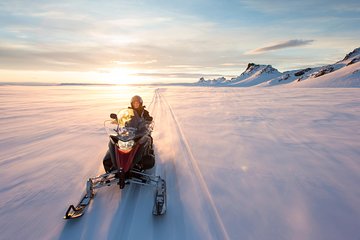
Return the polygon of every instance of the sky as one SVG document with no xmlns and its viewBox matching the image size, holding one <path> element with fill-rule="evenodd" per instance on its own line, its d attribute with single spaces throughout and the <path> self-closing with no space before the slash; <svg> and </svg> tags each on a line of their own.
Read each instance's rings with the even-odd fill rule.
<svg viewBox="0 0 360 240">
<path fill-rule="evenodd" d="M 328 64 L 341 60 L 347 53 L 360 46 L 360 2 L 356 0 L 335 1 L 331 0 L 306 0 L 300 1 L 278 0 L 225 0 L 221 1 L 209 0 L 155 0 L 59 1 L 47 0 L 19 1 L 15 0 L 9 1 L 0 0 L 0 82 L 53 82 L 92 83 L 145 83 L 196 82 L 199 78 L 234 77 L 240 75 L 245 69 L 248 63 L 269 64 L 281 71 L 291 70 Z"/>
</svg>

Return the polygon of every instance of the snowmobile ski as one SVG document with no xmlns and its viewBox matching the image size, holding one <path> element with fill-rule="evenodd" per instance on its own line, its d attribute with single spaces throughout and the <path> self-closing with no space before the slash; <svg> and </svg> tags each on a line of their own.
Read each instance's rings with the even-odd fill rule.
<svg viewBox="0 0 360 240">
<path fill-rule="evenodd" d="M 116 170 L 93 178 L 89 178 L 86 184 L 86 192 L 79 202 L 76 206 L 72 205 L 69 206 L 63 219 L 72 219 L 82 217 L 88 205 L 89 205 L 95 194 L 95 190 L 106 186 L 110 186 L 114 184 L 119 184 L 119 176 L 121 171 Z M 131 177 L 125 180 L 124 184 L 129 184 L 131 183 L 146 186 L 151 186 L 155 188 L 155 194 L 153 210 L 153 215 L 161 215 L 165 214 L 167 206 L 166 201 L 166 181 L 159 176 L 156 176 L 139 171 L 135 170 L 131 170 Z"/>
<path fill-rule="evenodd" d="M 88 179 L 87 183 L 86 184 L 86 193 L 82 198 L 76 207 L 74 205 L 70 205 L 65 214 L 64 219 L 72 219 L 81 217 L 84 213 L 86 208 L 89 204 L 91 200 L 94 196 L 93 184 L 91 179 Z"/>
<path fill-rule="evenodd" d="M 72 219 L 80 217 L 84 214 L 86 208 L 90 202 L 91 198 L 89 196 L 85 195 L 84 196 L 80 202 L 76 207 L 74 205 L 70 205 L 64 217 L 64 219 Z"/>
<path fill-rule="evenodd" d="M 155 197 L 153 211 L 153 215 L 163 215 L 166 211 L 166 181 L 160 178 L 159 177 L 159 182 L 158 180 L 156 190 Z"/>
</svg>

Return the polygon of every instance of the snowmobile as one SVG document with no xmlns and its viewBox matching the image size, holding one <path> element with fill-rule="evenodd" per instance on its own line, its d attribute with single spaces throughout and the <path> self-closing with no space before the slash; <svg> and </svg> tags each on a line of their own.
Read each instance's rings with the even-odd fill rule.
<svg viewBox="0 0 360 240">
<path fill-rule="evenodd" d="M 134 114 L 133 109 L 121 109 L 118 114 L 110 114 L 111 120 L 104 121 L 104 126 L 110 139 L 108 151 L 104 158 L 104 165 L 106 172 L 99 176 L 89 178 L 86 183 L 86 190 L 84 195 L 76 206 L 72 205 L 69 206 L 64 217 L 66 219 L 72 219 L 81 217 L 84 213 L 87 207 L 95 195 L 95 190 L 106 186 L 110 186 L 116 184 L 122 189 L 129 184 L 135 184 L 154 187 L 154 205 L 152 211 L 154 215 L 163 215 L 166 211 L 166 182 L 160 176 L 146 172 L 149 168 L 153 167 L 155 160 L 153 154 L 151 132 L 153 128 L 153 122 L 140 121 L 140 125 Z M 111 160 L 111 168 L 105 168 Z"/>
</svg>

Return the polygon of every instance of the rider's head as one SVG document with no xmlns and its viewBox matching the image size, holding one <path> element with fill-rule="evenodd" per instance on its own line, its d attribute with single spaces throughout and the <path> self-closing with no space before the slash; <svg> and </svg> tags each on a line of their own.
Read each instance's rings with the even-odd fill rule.
<svg viewBox="0 0 360 240">
<path fill-rule="evenodd" d="M 131 100 L 131 107 L 135 109 L 137 109 L 141 107 L 142 107 L 143 103 L 143 101 L 141 97 L 137 95 L 136 95 L 132 97 Z"/>
</svg>

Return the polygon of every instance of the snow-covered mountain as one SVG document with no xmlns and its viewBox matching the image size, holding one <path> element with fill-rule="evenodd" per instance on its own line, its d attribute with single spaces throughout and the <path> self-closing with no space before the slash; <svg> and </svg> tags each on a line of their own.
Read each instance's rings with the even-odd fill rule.
<svg viewBox="0 0 360 240">
<path fill-rule="evenodd" d="M 333 64 L 319 67 L 300 69 L 285 72 L 281 73 L 270 65 L 260 65 L 253 63 L 249 63 L 245 71 L 240 76 L 228 80 L 224 77 L 211 80 L 206 80 L 202 77 L 195 85 L 233 86 L 243 87 L 256 86 L 274 86 L 278 85 L 289 84 L 288 86 L 303 87 L 360 87 L 360 48 L 356 48 L 355 50 L 346 55 L 344 59 Z"/>
<path fill-rule="evenodd" d="M 249 63 L 246 70 L 240 76 L 231 79 L 229 84 L 244 87 L 253 86 L 267 81 L 271 79 L 279 77 L 281 74 L 278 70 L 274 68 L 270 65 L 258 65 L 253 63 Z"/>
</svg>

